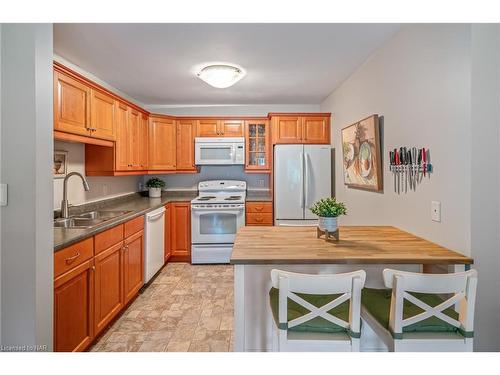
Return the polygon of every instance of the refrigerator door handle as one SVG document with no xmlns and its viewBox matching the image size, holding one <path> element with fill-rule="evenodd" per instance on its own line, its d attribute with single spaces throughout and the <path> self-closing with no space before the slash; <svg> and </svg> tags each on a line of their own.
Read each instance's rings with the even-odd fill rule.
<svg viewBox="0 0 500 375">
<path fill-rule="evenodd" d="M 308 203 L 309 185 L 309 176 L 308 161 L 309 157 L 308 153 L 305 153 L 304 156 L 305 171 L 304 178 L 304 208 L 308 209 Z"/>
<path fill-rule="evenodd" d="M 300 200 L 301 204 L 301 208 L 304 208 L 305 206 L 304 186 L 304 180 L 303 179 L 302 182 L 301 193 Z M 301 177 L 304 179 L 304 160 L 305 158 L 304 152 L 302 152 L 301 155 Z"/>
</svg>

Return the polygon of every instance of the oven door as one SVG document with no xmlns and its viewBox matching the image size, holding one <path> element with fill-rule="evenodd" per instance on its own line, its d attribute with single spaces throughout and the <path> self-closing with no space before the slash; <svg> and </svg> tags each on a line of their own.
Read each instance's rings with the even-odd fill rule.
<svg viewBox="0 0 500 375">
<path fill-rule="evenodd" d="M 214 165 L 235 164 L 235 143 L 196 143 L 195 152 L 195 165 Z"/>
<path fill-rule="evenodd" d="M 245 211 L 244 207 L 218 209 L 210 208 L 198 208 L 192 207 L 192 218 L 191 222 L 192 230 L 192 244 L 233 244 L 235 236 L 239 228 L 245 225 Z"/>
</svg>

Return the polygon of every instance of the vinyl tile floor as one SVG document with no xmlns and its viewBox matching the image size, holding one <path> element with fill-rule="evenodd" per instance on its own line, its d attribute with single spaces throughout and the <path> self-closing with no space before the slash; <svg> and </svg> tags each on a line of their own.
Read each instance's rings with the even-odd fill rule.
<svg viewBox="0 0 500 375">
<path fill-rule="evenodd" d="M 90 350 L 97 352 L 116 352 L 135 351 L 158 352 L 162 351 L 193 352 L 223 352 L 232 351 L 234 338 L 233 331 L 233 267 L 229 265 L 193 265 L 185 263 L 169 263 L 162 270 L 155 280 L 136 299 Z"/>
</svg>

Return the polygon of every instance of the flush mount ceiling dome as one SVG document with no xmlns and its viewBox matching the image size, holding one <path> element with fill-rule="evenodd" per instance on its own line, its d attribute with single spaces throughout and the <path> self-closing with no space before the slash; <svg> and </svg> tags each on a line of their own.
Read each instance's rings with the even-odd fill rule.
<svg viewBox="0 0 500 375">
<path fill-rule="evenodd" d="M 234 65 L 226 64 L 213 64 L 203 67 L 197 74 L 198 78 L 199 78 L 210 85 L 217 88 L 226 88 L 232 86 L 240 80 L 246 75 L 246 71 L 242 68 Z"/>
</svg>

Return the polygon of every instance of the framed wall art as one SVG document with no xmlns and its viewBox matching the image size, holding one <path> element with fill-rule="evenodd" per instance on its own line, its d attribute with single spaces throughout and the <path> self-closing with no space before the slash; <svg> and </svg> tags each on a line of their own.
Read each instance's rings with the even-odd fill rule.
<svg viewBox="0 0 500 375">
<path fill-rule="evenodd" d="M 62 151 L 56 150 L 55 152 L 54 150 L 53 171 L 53 175 L 56 179 L 65 177 L 67 173 L 68 157 L 68 152 L 66 151 Z"/>
<path fill-rule="evenodd" d="M 382 177 L 381 149 L 379 122 L 379 117 L 375 114 L 342 129 L 341 133 L 344 177 L 344 182 L 347 187 L 376 191 L 383 190 Z"/>
</svg>

